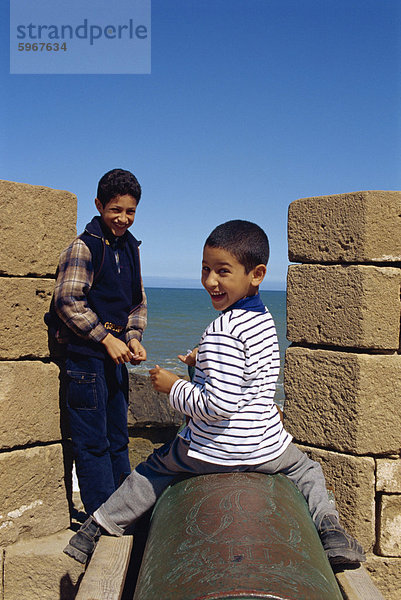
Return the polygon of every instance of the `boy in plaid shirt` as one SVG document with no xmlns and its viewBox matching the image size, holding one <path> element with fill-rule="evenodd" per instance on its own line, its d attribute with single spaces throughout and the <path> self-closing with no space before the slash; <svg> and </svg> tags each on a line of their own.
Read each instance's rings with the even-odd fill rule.
<svg viewBox="0 0 401 600">
<path fill-rule="evenodd" d="M 123 477 L 129 472 L 127 416 L 128 400 L 128 375 L 125 363 L 137 364 L 146 359 L 146 351 L 141 342 L 147 318 L 147 308 L 140 270 L 138 242 L 127 230 L 134 222 L 136 209 L 141 196 L 141 188 L 133 173 L 119 169 L 113 169 L 100 178 L 95 203 L 99 213 L 86 227 L 84 233 L 78 237 L 61 253 L 54 295 L 54 309 L 63 323 L 56 336 L 66 344 L 67 406 L 75 462 L 82 500 L 86 511 L 91 514 L 115 491 Z"/>
</svg>

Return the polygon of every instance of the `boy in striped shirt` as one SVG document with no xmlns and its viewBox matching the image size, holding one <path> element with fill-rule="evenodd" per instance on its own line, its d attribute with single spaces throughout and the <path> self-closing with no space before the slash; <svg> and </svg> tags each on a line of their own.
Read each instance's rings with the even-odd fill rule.
<svg viewBox="0 0 401 600">
<path fill-rule="evenodd" d="M 265 276 L 269 253 L 268 239 L 261 227 L 247 221 L 235 220 L 219 225 L 206 240 L 203 252 L 202 271 L 202 284 L 209 294 L 213 307 L 221 313 L 206 329 L 196 350 L 179 358 L 188 365 L 196 367 L 193 381 L 189 382 L 158 366 L 149 371 L 154 389 L 169 394 L 170 405 L 187 417 L 187 426 L 174 440 L 156 451 L 135 469 L 122 485 L 94 514 L 71 540 L 64 552 L 83 562 L 91 555 L 101 532 L 119 536 L 147 510 L 153 505 L 164 489 L 182 476 L 216 473 L 255 471 L 269 474 L 282 473 L 291 479 L 305 497 L 328 558 L 332 564 L 353 564 L 366 560 L 362 548 L 340 525 L 337 512 L 328 497 L 323 473 L 319 464 L 311 460 L 292 443 L 292 437 L 284 428 L 273 399 L 280 366 L 276 331 L 271 315 L 260 299 L 258 290 Z"/>
</svg>

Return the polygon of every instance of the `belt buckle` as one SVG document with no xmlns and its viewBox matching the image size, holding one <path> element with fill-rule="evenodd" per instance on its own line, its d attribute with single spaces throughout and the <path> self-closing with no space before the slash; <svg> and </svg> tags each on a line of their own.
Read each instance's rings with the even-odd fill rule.
<svg viewBox="0 0 401 600">
<path fill-rule="evenodd" d="M 124 328 L 122 326 L 118 326 L 110 322 L 105 322 L 104 325 L 105 329 L 114 331 L 118 333 L 120 333 L 122 332 Z"/>
</svg>

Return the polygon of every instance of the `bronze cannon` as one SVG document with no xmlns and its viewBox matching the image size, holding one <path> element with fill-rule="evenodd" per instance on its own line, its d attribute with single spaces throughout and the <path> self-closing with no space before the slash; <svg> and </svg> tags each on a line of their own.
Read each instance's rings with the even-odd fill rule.
<svg viewBox="0 0 401 600">
<path fill-rule="evenodd" d="M 293 484 L 283 475 L 269 475 L 254 473 L 228 473 L 193 477 L 180 482 L 167 489 L 159 500 L 153 512 L 149 534 L 133 600 L 224 600 L 266 598 L 273 600 L 341 600 L 342 596 L 303 497 Z"/>
</svg>

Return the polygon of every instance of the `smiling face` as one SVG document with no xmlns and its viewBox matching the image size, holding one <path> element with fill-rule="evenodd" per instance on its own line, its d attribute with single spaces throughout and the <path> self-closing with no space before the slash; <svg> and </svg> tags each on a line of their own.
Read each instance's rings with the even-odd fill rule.
<svg viewBox="0 0 401 600">
<path fill-rule="evenodd" d="M 104 207 L 96 197 L 95 203 L 104 224 L 109 228 L 114 236 L 121 237 L 133 223 L 134 221 L 137 204 L 136 199 L 130 195 L 121 195 L 111 199 Z"/>
<path fill-rule="evenodd" d="M 258 292 L 258 287 L 264 277 L 266 270 L 265 265 L 259 265 L 246 274 L 244 266 L 229 252 L 221 248 L 217 248 L 205 246 L 203 254 L 201 281 L 203 286 L 210 295 L 213 306 L 216 310 L 222 311 L 244 297 L 254 295 Z"/>
</svg>

